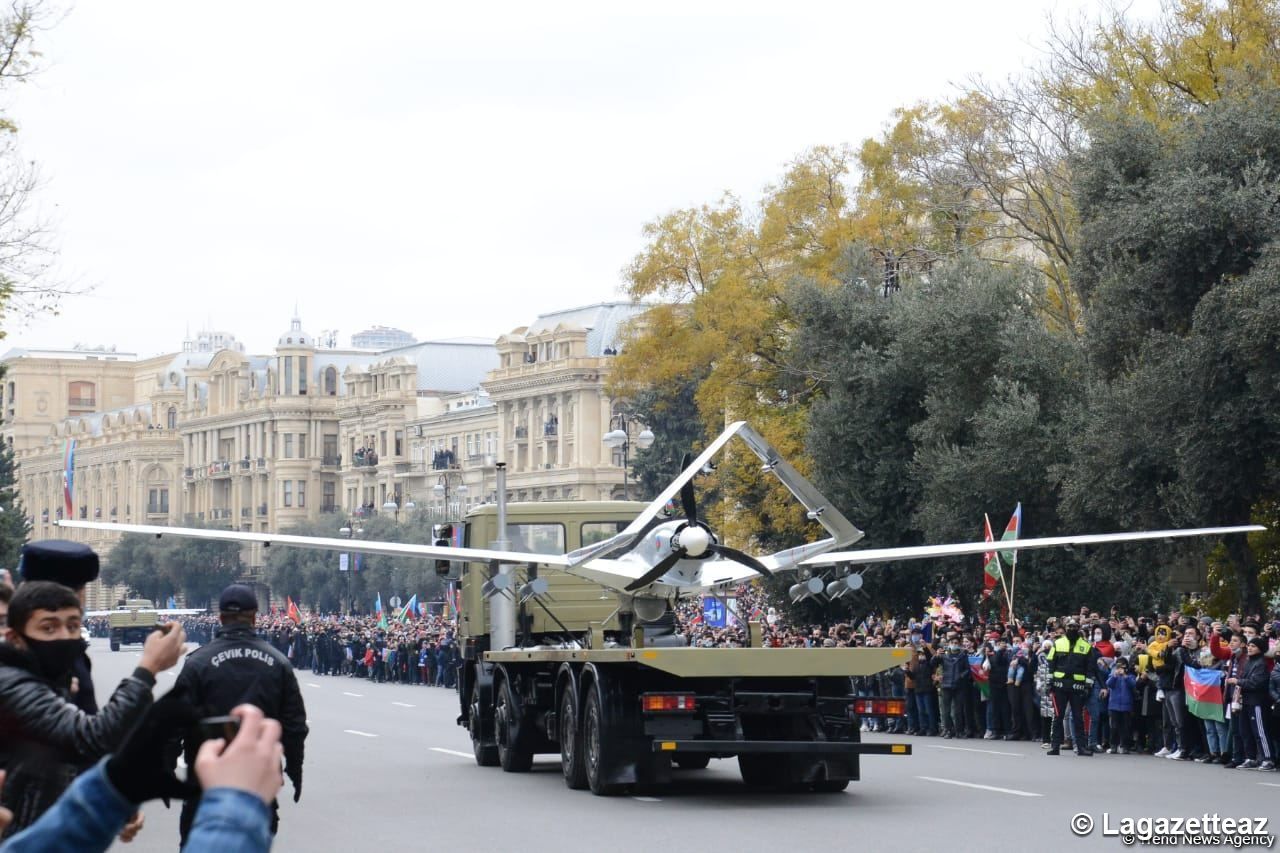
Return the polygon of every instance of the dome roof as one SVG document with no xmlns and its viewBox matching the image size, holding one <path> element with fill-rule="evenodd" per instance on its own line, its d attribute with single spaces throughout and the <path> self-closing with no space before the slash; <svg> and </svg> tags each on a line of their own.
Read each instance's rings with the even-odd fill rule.
<svg viewBox="0 0 1280 853">
<path fill-rule="evenodd" d="M 314 339 L 302 329 L 300 317 L 295 316 L 291 321 L 290 329 L 279 336 L 277 344 L 278 347 L 301 347 L 314 348 Z"/>
</svg>

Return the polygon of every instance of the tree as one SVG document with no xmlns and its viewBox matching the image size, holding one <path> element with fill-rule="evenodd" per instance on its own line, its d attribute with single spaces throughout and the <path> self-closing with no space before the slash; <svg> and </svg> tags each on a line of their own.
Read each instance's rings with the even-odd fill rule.
<svg viewBox="0 0 1280 853">
<path fill-rule="evenodd" d="M 1073 438 L 1073 469 L 1064 484 L 1065 507 L 1071 517 L 1182 524 L 1247 524 L 1261 502 L 1274 498 L 1280 488 L 1280 366 L 1274 356 L 1280 343 L 1280 226 L 1275 217 L 1280 194 L 1280 90 L 1272 89 L 1214 101 L 1176 125 L 1161 130 L 1154 120 L 1131 120 L 1100 129 L 1094 146 L 1079 165 L 1082 242 L 1073 276 L 1089 296 L 1087 346 L 1098 373 L 1080 429 Z M 1244 610 L 1262 610 L 1258 562 L 1245 536 L 1223 541 Z"/>
<path fill-rule="evenodd" d="M 808 444 L 818 482 L 830 499 L 868 533 L 865 544 L 878 547 L 980 539 L 982 512 L 1001 513 L 996 524 L 1021 500 L 1025 517 L 1041 530 L 1058 530 L 1056 485 L 1046 466 L 1065 457 L 1064 418 L 1077 403 L 1083 360 L 1075 342 L 1049 332 L 1031 303 L 1019 297 L 1037 281 L 1035 272 L 964 257 L 934 269 L 928 281 L 888 301 L 869 287 L 848 287 L 829 292 L 809 287 L 799 298 L 796 361 L 824 368 L 824 398 L 813 407 Z M 982 582 L 978 559 L 900 563 L 873 568 L 866 573 L 866 598 L 900 612 L 920 609 L 928 595 L 952 591 L 973 610 Z M 1063 607 L 1076 592 L 1060 578 L 1076 566 L 1069 554 L 1043 553 L 1020 561 L 1027 581 L 1018 597 L 1028 609 Z M 865 609 L 867 599 L 860 596 L 847 605 Z"/>
<path fill-rule="evenodd" d="M 0 112 L 0 323 L 14 316 L 24 319 L 40 313 L 55 311 L 62 297 L 79 291 L 49 276 L 55 253 L 49 231 L 33 210 L 39 179 L 35 166 L 23 156 L 15 141 L 18 125 L 12 116 Z M 35 48 L 36 35 L 55 22 L 56 14 L 46 2 L 14 0 L 7 11 L 0 15 L 0 92 L 27 81 L 36 71 L 40 55 Z"/>
<path fill-rule="evenodd" d="M 214 605 L 221 590 L 243 576 L 243 566 L 240 559 L 241 545 L 237 543 L 172 537 L 156 538 L 140 534 L 124 534 L 112 548 L 102 572 L 104 582 L 111 585 L 121 584 L 161 607 L 170 596 L 181 593 L 191 607 L 208 607 Z"/>
<path fill-rule="evenodd" d="M 8 442 L 0 440 L 0 567 L 12 569 L 17 565 L 22 546 L 27 540 L 31 529 L 31 525 L 17 489 L 16 467 L 13 450 Z M 0 382 L 5 372 L 0 367 Z"/>
</svg>

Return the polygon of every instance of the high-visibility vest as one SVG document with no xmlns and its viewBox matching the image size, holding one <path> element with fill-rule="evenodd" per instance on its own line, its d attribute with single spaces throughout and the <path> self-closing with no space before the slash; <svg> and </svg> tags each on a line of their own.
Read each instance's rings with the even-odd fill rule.
<svg viewBox="0 0 1280 853">
<path fill-rule="evenodd" d="M 1074 647 L 1067 636 L 1061 636 L 1055 640 L 1047 659 L 1056 665 L 1052 674 L 1054 679 L 1064 680 L 1069 674 L 1074 681 L 1081 683 L 1086 681 L 1086 666 L 1091 647 L 1090 643 L 1081 636 L 1075 641 Z"/>
</svg>

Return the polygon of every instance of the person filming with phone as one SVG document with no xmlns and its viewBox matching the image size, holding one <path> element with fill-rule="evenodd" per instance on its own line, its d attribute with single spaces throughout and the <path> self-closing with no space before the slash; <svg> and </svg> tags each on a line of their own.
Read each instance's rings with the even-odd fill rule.
<svg viewBox="0 0 1280 853">
<path fill-rule="evenodd" d="M 304 742 L 308 732 L 305 708 L 296 677 L 287 657 L 255 632 L 258 604 L 253 590 L 247 586 L 234 584 L 224 589 L 219 598 L 220 627 L 212 641 L 190 654 L 175 684 L 175 689 L 181 688 L 194 704 L 210 715 L 227 715 L 238 706 L 250 704 L 262 710 L 266 717 L 280 722 L 286 775 L 292 783 L 295 803 L 301 797 Z M 199 799 L 184 800 L 180 821 L 181 840 L 185 844 L 199 805 Z M 188 767 L 196 767 L 201 741 L 188 735 L 181 746 Z M 278 803 L 273 799 L 270 805 L 272 835 L 278 830 Z M 175 762 L 179 749 L 176 743 L 171 746 L 171 756 Z"/>
</svg>

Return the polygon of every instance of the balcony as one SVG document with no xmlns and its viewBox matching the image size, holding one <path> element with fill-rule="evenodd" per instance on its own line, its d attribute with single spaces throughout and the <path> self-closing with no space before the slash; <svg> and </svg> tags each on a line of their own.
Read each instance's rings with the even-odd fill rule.
<svg viewBox="0 0 1280 853">
<path fill-rule="evenodd" d="M 192 467 L 184 467 L 184 479 L 189 480 L 193 480 L 195 476 L 195 469 Z"/>
<path fill-rule="evenodd" d="M 252 466 L 251 460 L 248 458 L 238 461 L 238 467 L 241 473 L 246 473 L 250 471 Z"/>
<path fill-rule="evenodd" d="M 558 435 L 558 420 L 551 420 L 543 424 L 543 437 L 553 437 Z"/>
<path fill-rule="evenodd" d="M 321 468 L 324 469 L 328 468 L 333 469 L 339 468 L 341 464 L 341 456 L 337 455 L 324 455 L 321 460 Z"/>
<path fill-rule="evenodd" d="M 378 464 L 378 456 L 375 454 L 364 454 L 353 457 L 352 466 L 356 468 L 376 468 Z"/>
<path fill-rule="evenodd" d="M 265 470 L 267 467 L 267 460 L 263 457 L 257 457 L 255 461 L 255 465 L 258 470 Z"/>
<path fill-rule="evenodd" d="M 151 504 L 149 503 L 147 507 L 147 515 L 168 515 L 169 509 L 168 504 Z M 201 518 L 203 518 L 203 513 L 201 513 Z"/>
<path fill-rule="evenodd" d="M 212 478 L 225 478 L 230 476 L 232 469 L 230 461 L 217 461 L 208 465 L 208 475 Z"/>
<path fill-rule="evenodd" d="M 257 513 L 259 517 L 264 517 L 268 515 L 268 504 L 260 504 L 257 509 Z"/>
<path fill-rule="evenodd" d="M 231 518 L 231 512 L 230 508 L 214 508 L 211 512 L 211 516 L 213 520 L 225 520 Z"/>
<path fill-rule="evenodd" d="M 243 519 L 249 519 L 251 516 L 251 509 L 247 507 L 242 507 L 240 511 L 240 517 Z"/>
<path fill-rule="evenodd" d="M 528 429 L 524 426 L 516 426 L 514 437 L 517 442 L 528 438 Z"/>
<path fill-rule="evenodd" d="M 323 503 L 318 511 L 323 514 L 335 513 L 338 511 L 338 507 L 333 503 Z"/>
</svg>

